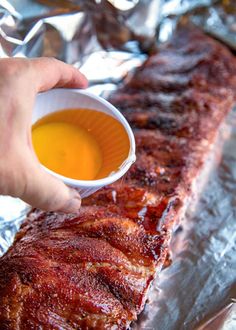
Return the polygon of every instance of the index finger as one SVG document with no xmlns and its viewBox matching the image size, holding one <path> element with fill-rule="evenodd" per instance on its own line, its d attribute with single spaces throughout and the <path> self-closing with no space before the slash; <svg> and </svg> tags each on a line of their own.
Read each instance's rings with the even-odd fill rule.
<svg viewBox="0 0 236 330">
<path fill-rule="evenodd" d="M 48 58 L 44 57 L 42 58 L 36 58 L 31 60 L 33 70 L 36 76 L 35 80 L 36 84 L 37 92 L 40 92 L 48 90 L 52 88 L 58 87 L 75 88 L 86 88 L 88 84 L 86 77 L 77 69 L 71 65 L 65 63 L 54 58 Z"/>
</svg>

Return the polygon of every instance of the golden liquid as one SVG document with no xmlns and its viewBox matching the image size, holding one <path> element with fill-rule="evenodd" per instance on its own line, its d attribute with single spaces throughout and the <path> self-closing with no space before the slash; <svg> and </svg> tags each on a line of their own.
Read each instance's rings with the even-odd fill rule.
<svg viewBox="0 0 236 330">
<path fill-rule="evenodd" d="M 32 140 L 34 148 L 40 162 L 46 167 L 59 174 L 73 179 L 86 180 L 94 180 L 103 178 L 107 176 L 112 172 L 117 170 L 124 160 L 128 157 L 130 146 L 128 135 L 120 122 L 108 115 L 94 110 L 80 109 L 79 111 L 74 109 L 69 109 L 50 114 L 42 118 L 35 123 L 32 128 Z"/>
</svg>

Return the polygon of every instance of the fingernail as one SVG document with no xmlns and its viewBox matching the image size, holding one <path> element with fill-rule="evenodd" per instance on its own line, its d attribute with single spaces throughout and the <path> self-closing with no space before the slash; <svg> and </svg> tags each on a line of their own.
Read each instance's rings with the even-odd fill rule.
<svg viewBox="0 0 236 330">
<path fill-rule="evenodd" d="M 66 213 L 74 213 L 78 212 L 79 209 L 81 205 L 81 199 L 80 195 L 77 190 L 73 189 L 70 189 L 70 193 L 71 197 L 68 201 L 60 211 Z"/>
</svg>

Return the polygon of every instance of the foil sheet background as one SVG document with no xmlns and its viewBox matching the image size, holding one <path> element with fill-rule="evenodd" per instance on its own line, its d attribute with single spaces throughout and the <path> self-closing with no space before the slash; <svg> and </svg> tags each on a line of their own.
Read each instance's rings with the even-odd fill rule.
<svg viewBox="0 0 236 330">
<path fill-rule="evenodd" d="M 236 50 L 236 2 L 232 0 L 90 0 L 42 0 L 38 1 L 28 0 L 0 0 L 0 57 L 15 56 L 25 57 L 54 56 L 78 67 L 88 76 L 90 83 L 90 90 L 96 94 L 101 94 L 105 97 L 121 83 L 128 73 L 143 62 L 156 48 L 156 43 L 162 43 L 169 39 L 179 23 L 192 22 Z M 194 201 L 173 237 L 171 245 L 172 265 L 163 270 L 153 285 L 148 304 L 138 320 L 132 327 L 136 330 L 212 330 L 236 330 L 236 178 L 236 110 L 229 115 L 225 132 L 232 130 L 230 138 L 227 134 L 221 134 L 221 140 L 226 140 L 223 150 L 223 155 L 220 165 L 216 162 L 199 200 Z M 0 196 L 0 255 L 6 251 L 12 242 L 28 208 L 26 204 L 17 199 Z"/>
</svg>

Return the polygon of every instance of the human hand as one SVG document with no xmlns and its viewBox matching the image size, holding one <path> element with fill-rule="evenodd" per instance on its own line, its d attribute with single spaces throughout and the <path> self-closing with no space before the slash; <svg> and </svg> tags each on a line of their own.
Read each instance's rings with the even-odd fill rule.
<svg viewBox="0 0 236 330">
<path fill-rule="evenodd" d="M 66 186 L 64 183 L 47 173 L 41 166 L 33 149 L 31 138 L 31 127 L 32 111 L 37 93 L 48 90 L 55 87 L 84 88 L 87 86 L 87 81 L 83 74 L 73 67 L 55 59 L 51 58 L 25 59 L 15 58 L 13 59 L 0 59 L 0 170 L 0 194 L 5 195 L 9 195 L 20 198 L 31 205 L 42 209 L 52 211 L 73 212 L 77 211 L 80 207 L 81 201 L 79 193 L 75 190 Z"/>
</svg>

